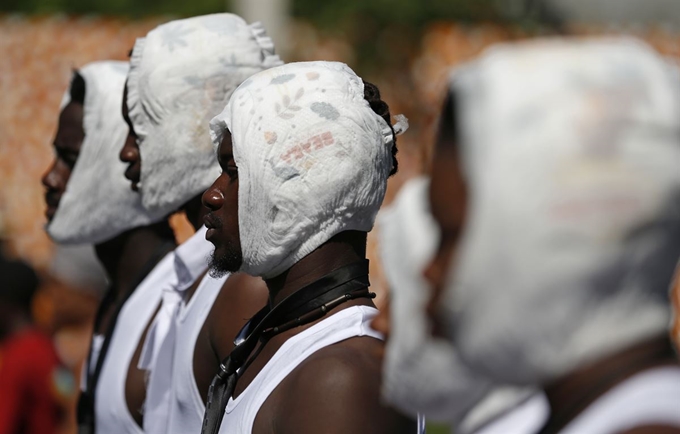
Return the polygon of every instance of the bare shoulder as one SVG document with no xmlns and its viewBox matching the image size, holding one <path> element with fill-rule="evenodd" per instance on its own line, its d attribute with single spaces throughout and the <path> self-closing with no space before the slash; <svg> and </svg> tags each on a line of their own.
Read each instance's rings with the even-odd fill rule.
<svg viewBox="0 0 680 434">
<path fill-rule="evenodd" d="M 237 273 L 230 276 L 225 282 L 212 307 L 206 322 L 209 328 L 208 333 L 210 342 L 221 359 L 227 356 L 233 347 L 233 341 L 237 333 L 250 318 L 266 304 L 268 295 L 267 288 L 263 280 L 241 273 Z"/>
<path fill-rule="evenodd" d="M 381 365 L 379 356 L 383 343 L 376 339 L 368 337 L 355 337 L 317 351 L 298 367 L 282 382 L 279 396 L 286 398 L 280 400 L 276 410 L 276 434 L 296 433 L 301 434 L 322 432 L 331 434 L 350 433 L 398 433 L 415 434 L 417 424 L 383 403 L 380 397 Z"/>
</svg>

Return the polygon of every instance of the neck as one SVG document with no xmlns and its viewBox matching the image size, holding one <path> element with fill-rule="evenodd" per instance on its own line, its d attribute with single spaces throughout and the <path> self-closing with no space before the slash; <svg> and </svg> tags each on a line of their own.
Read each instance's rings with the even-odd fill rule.
<svg viewBox="0 0 680 434">
<path fill-rule="evenodd" d="M 102 264 L 112 284 L 112 290 L 121 296 L 128 291 L 133 290 L 132 286 L 149 261 L 157 254 L 160 247 L 169 241 L 175 246 L 174 235 L 166 220 L 158 223 L 129 230 L 107 241 L 95 246 L 97 257 Z"/>
<path fill-rule="evenodd" d="M 203 226 L 203 218 L 208 210 L 202 204 L 202 195 L 198 195 L 185 204 L 182 208 L 186 215 L 187 219 L 196 231 Z"/>
<path fill-rule="evenodd" d="M 597 398 L 617 384 L 635 374 L 652 367 L 666 364 L 677 363 L 674 358 L 672 348 L 667 336 L 660 336 L 645 341 L 618 353 L 606 357 L 568 374 L 553 383 L 546 386 L 544 390 L 551 406 L 551 419 L 557 428 L 565 425 Z"/>
<path fill-rule="evenodd" d="M 336 269 L 349 264 L 366 258 L 366 232 L 348 231 L 336 235 L 321 246 L 295 264 L 289 269 L 281 274 L 265 281 L 269 291 L 269 303 L 272 308 L 285 298 Z"/>
</svg>

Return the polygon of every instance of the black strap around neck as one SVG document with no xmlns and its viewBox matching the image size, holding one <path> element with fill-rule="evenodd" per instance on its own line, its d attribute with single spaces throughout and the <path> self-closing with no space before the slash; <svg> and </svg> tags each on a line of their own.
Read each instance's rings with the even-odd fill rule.
<svg viewBox="0 0 680 434">
<path fill-rule="evenodd" d="M 220 366 L 220 370 L 210 385 L 201 434 L 217 434 L 219 430 L 227 403 L 235 388 L 242 367 L 247 368 L 246 362 L 258 343 L 262 342 L 261 348 L 268 339 L 282 332 L 311 322 L 322 317 L 333 308 L 347 301 L 358 298 L 372 298 L 376 295 L 367 290 L 370 283 L 368 279 L 368 260 L 363 260 L 337 269 L 290 295 L 273 308 L 267 306 L 258 312 L 243 328 L 234 342 L 236 346 Z"/>
<path fill-rule="evenodd" d="M 110 320 L 104 335 L 104 340 L 96 361 L 94 371 L 90 370 L 93 355 L 92 340 L 84 368 L 86 373 L 85 390 L 81 392 L 77 406 L 78 434 L 95 434 L 95 409 L 94 404 L 96 388 L 115 328 L 120 313 L 129 298 L 135 290 L 165 255 L 174 248 L 174 242 L 166 241 L 159 246 L 151 257 L 144 265 L 122 300 L 118 305 Z M 110 286 L 97 311 L 94 321 L 93 333 L 98 330 L 102 322 L 104 313 L 109 306 L 115 302 L 115 294 Z"/>
</svg>

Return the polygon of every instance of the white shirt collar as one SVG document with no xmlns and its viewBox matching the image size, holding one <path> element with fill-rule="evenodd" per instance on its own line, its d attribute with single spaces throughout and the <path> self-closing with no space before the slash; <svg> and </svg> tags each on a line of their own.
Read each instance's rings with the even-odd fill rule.
<svg viewBox="0 0 680 434">
<path fill-rule="evenodd" d="M 205 239 L 206 227 L 202 226 L 195 234 L 175 249 L 174 267 L 178 281 L 177 289 L 183 291 L 190 287 L 208 268 L 209 260 L 214 248 L 212 244 Z"/>
</svg>

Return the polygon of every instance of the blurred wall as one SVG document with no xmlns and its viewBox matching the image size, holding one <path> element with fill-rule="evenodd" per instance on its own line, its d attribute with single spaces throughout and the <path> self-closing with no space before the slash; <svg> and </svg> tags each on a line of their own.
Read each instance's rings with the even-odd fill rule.
<svg viewBox="0 0 680 434">
<path fill-rule="evenodd" d="M 71 17 L 63 16 L 33 17 L 0 14 L 0 93 L 3 105 L 0 115 L 0 210 L 5 232 L 14 251 L 41 269 L 46 269 L 51 262 L 54 249 L 43 230 L 43 189 L 39 181 L 53 158 L 51 143 L 55 132 L 59 102 L 68 83 L 73 69 L 95 60 L 126 59 L 135 39 L 171 17 L 155 17 L 136 20 L 101 17 Z M 386 204 L 390 201 L 403 182 L 425 168 L 448 72 L 452 66 L 470 59 L 495 42 L 525 38 L 532 35 L 524 29 L 496 24 L 467 24 L 434 21 L 424 28 L 420 41 L 409 41 L 417 50 L 405 57 L 402 49 L 404 44 L 396 35 L 399 28 L 387 28 L 380 33 L 379 49 L 388 66 L 367 65 L 357 59 L 358 48 L 351 43 L 351 35 L 317 28 L 308 21 L 298 19 L 291 22 L 289 30 L 289 55 L 285 60 L 341 60 L 356 68 L 359 74 L 378 85 L 393 114 L 403 113 L 411 120 L 411 130 L 398 139 L 400 171 L 390 182 Z M 676 29 L 665 27 L 600 27 L 575 28 L 578 34 L 631 33 L 645 39 L 666 55 L 680 56 L 680 34 Z M 179 239 L 187 238 L 191 230 L 177 217 L 174 222 L 180 233 Z M 374 288 L 383 287 L 379 269 L 374 268 Z M 374 257 L 375 247 L 372 242 L 371 250 Z"/>
</svg>

